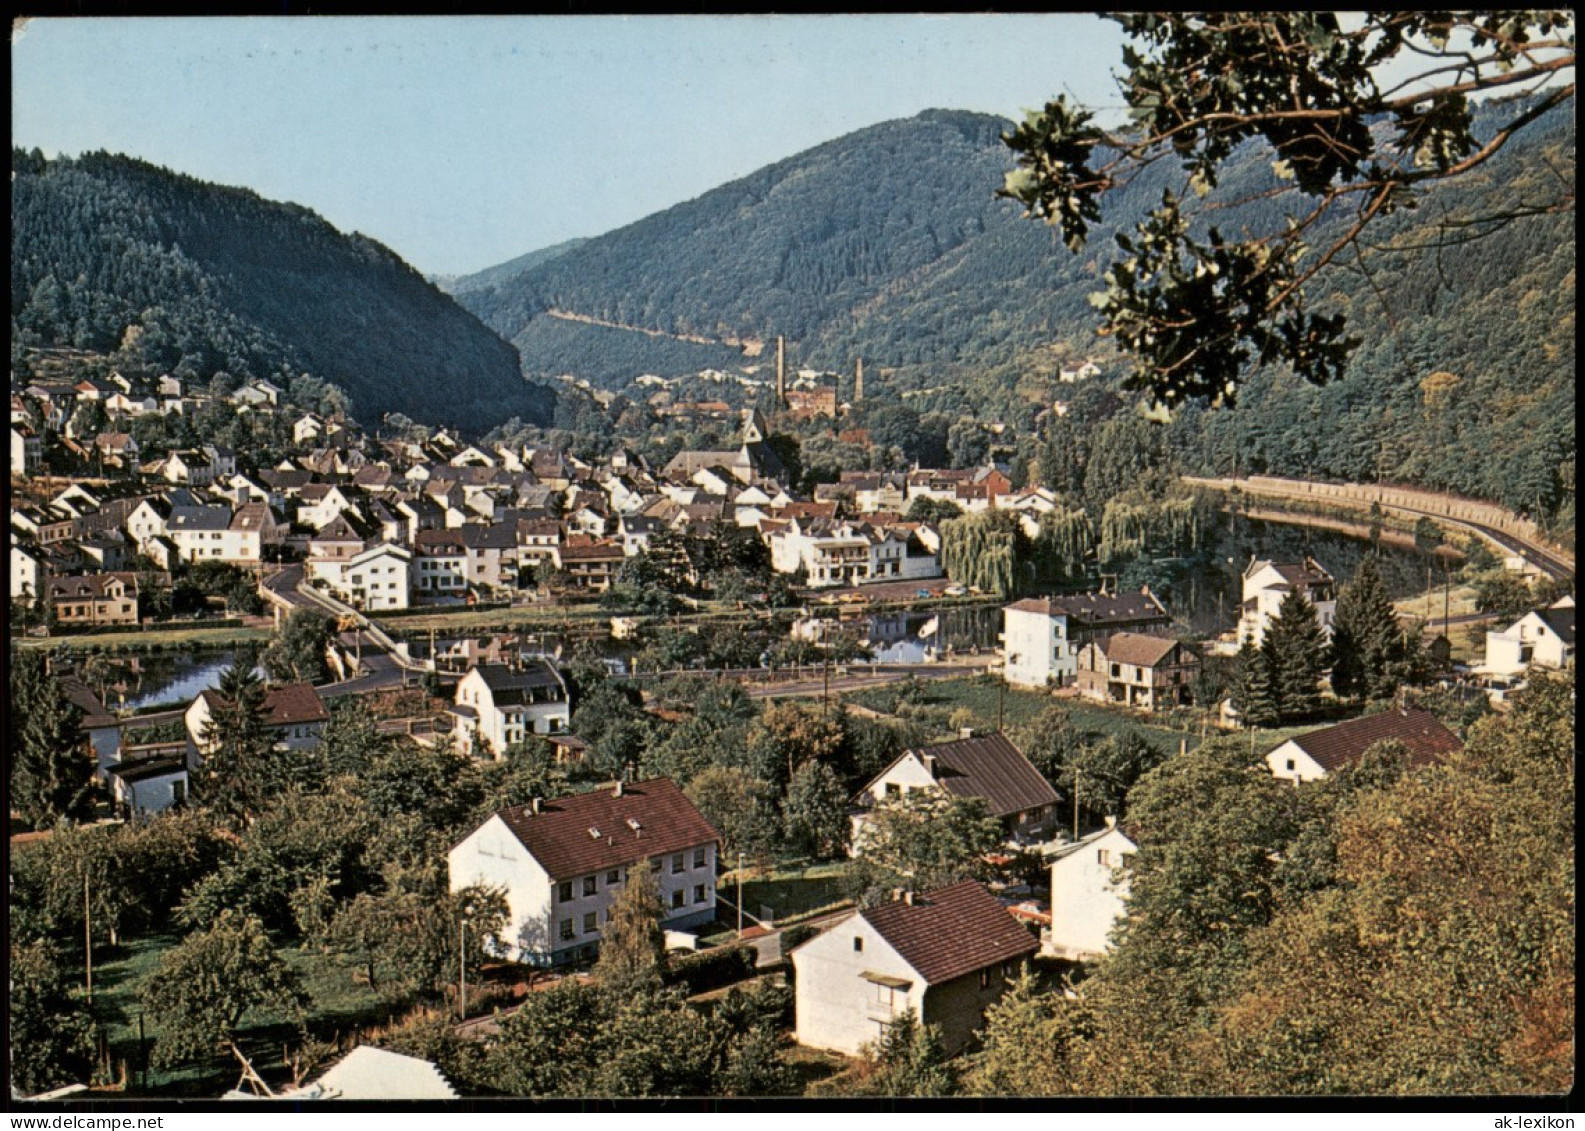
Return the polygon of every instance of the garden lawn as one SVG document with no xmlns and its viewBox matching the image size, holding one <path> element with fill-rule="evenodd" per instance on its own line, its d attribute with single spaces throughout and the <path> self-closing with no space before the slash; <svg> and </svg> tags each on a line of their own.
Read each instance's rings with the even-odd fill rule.
<svg viewBox="0 0 1585 1131">
<path fill-rule="evenodd" d="M 1200 745 L 1199 733 L 1172 729 L 1134 713 L 1117 710 L 1082 699 L 1053 697 L 1049 693 L 1007 688 L 1001 695 L 1002 729 L 1011 734 L 1027 728 L 1049 707 L 1059 706 L 1081 730 L 1112 737 L 1133 730 L 1164 750 L 1176 752 L 1182 739 L 1186 739 L 1190 750 Z M 925 706 L 947 713 L 966 708 L 973 716 L 974 730 L 988 733 L 998 729 L 998 682 L 995 678 L 969 677 L 921 682 Z M 885 712 L 895 702 L 896 687 L 861 690 L 846 697 L 854 703 Z"/>
<path fill-rule="evenodd" d="M 114 957 L 95 965 L 93 1012 L 105 1027 L 113 1074 L 126 1064 L 128 1094 L 158 1094 L 216 1098 L 237 1084 L 242 1066 L 230 1055 L 166 1070 L 149 1069 L 147 1092 L 140 1086 L 138 1028 L 142 994 L 162 955 L 181 940 L 175 935 L 156 935 L 132 940 L 113 951 Z M 365 986 L 354 982 L 350 970 L 316 950 L 290 947 L 279 952 L 299 975 L 310 1000 L 307 1023 L 310 1036 L 327 1041 L 358 1028 L 388 1023 L 396 1013 Z M 295 1026 L 284 1017 L 261 1013 L 246 1019 L 240 1043 L 260 1074 L 275 1083 L 285 1046 L 297 1046 L 302 1040 Z M 146 1017 L 145 1034 L 150 1052 L 161 1030 L 152 1017 Z"/>
<path fill-rule="evenodd" d="M 21 647 L 53 649 L 64 647 L 79 651 L 95 648 L 111 650 L 153 646 L 175 650 L 195 650 L 218 649 L 248 642 L 269 642 L 274 634 L 268 629 L 233 626 L 217 628 L 165 629 L 151 628 L 135 632 L 65 635 L 42 638 L 31 637 L 15 638 L 14 642 Z"/>
<path fill-rule="evenodd" d="M 753 925 L 746 915 L 762 918 L 761 906 L 772 908 L 775 923 L 780 927 L 790 919 L 843 902 L 842 879 L 846 869 L 846 863 L 832 863 L 798 869 L 776 870 L 747 880 L 743 887 L 743 903 L 746 925 Z M 720 902 L 736 907 L 737 891 L 735 885 L 717 885 Z M 728 918 L 736 913 L 723 906 L 720 915 Z"/>
</svg>

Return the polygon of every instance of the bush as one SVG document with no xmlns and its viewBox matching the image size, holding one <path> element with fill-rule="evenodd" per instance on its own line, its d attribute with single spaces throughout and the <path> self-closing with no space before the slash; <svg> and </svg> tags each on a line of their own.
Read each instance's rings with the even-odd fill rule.
<svg viewBox="0 0 1585 1131">
<path fill-rule="evenodd" d="M 668 982 L 684 985 L 690 996 L 745 980 L 754 976 L 758 954 L 753 947 L 738 945 L 729 947 L 720 947 L 672 958 L 668 975 Z"/>
<path fill-rule="evenodd" d="M 785 960 L 793 949 L 819 934 L 819 928 L 806 924 L 800 924 L 788 928 L 781 932 L 781 952 Z"/>
</svg>

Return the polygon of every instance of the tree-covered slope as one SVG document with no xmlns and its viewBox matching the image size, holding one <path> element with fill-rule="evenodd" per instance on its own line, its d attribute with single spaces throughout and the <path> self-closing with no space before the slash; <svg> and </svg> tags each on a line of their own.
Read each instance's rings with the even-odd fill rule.
<svg viewBox="0 0 1585 1131">
<path fill-rule="evenodd" d="M 792 361 L 846 372 L 862 356 L 871 397 L 906 393 L 909 406 L 1025 427 L 1057 391 L 1054 372 L 1065 357 L 1109 354 L 1088 301 L 1117 252 L 1113 240 L 1182 179 L 1172 160 L 1157 162 L 1112 194 L 1083 254 L 1071 254 L 1041 225 L 995 194 L 1012 159 L 999 137 L 1011 124 L 983 114 L 935 111 L 851 133 L 458 298 L 518 346 L 530 376 L 574 375 L 619 390 L 643 372 L 674 376 L 708 367 L 766 365 L 776 334 L 786 335 Z M 1565 212 L 1528 217 L 1485 239 L 1435 248 L 1443 222 L 1555 198 L 1557 177 L 1573 180 L 1573 121 L 1557 116 L 1523 136 L 1475 176 L 1439 187 L 1370 234 L 1399 252 L 1363 248 L 1369 275 L 1354 262 L 1337 262 L 1313 293 L 1319 310 L 1343 309 L 1363 343 L 1342 380 L 1320 390 L 1273 368 L 1247 382 L 1236 411 L 1186 411 L 1174 429 L 1175 445 L 1193 470 L 1230 470 L 1236 446 L 1241 469 L 1342 478 L 1385 477 L 1556 512 L 1572 496 L 1574 217 Z M 1276 205 L 1260 195 L 1276 185 L 1269 153 L 1248 144 L 1226 161 L 1219 191 L 1205 202 L 1189 201 L 1197 222 L 1236 231 Z M 1349 218 L 1342 215 L 1314 235 L 1317 247 Z M 766 344 L 756 359 L 740 355 L 745 340 Z"/>
<path fill-rule="evenodd" d="M 262 200 L 250 191 L 208 184 L 131 158 L 100 153 L 49 161 L 36 153 L 13 152 L 12 340 L 23 345 L 65 345 L 118 353 L 118 360 L 206 378 L 218 370 L 258 376 L 309 372 L 344 388 L 357 415 L 372 421 L 393 410 L 430 422 L 486 427 L 511 415 L 548 422 L 553 395 L 522 380 L 515 351 L 386 248 L 362 235 L 343 235 L 307 208 Z"/>
<path fill-rule="evenodd" d="M 530 252 L 503 263 L 473 273 L 462 275 L 432 275 L 429 280 L 446 293 L 455 295 L 470 290 L 476 290 L 494 286 L 543 263 L 551 260 L 587 242 L 586 237 L 566 241 Z"/>
</svg>

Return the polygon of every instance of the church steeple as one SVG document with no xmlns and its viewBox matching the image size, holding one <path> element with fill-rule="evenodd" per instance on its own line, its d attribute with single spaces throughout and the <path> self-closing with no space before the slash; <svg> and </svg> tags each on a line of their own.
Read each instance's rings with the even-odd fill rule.
<svg viewBox="0 0 1585 1131">
<path fill-rule="evenodd" d="M 853 404 L 862 401 L 864 393 L 864 375 L 863 371 L 862 358 L 856 360 L 855 382 L 854 387 Z"/>
</svg>

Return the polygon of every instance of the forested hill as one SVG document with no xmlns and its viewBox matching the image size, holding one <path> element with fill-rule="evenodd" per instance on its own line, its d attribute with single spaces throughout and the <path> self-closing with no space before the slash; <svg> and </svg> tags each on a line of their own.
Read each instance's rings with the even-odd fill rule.
<svg viewBox="0 0 1585 1131">
<path fill-rule="evenodd" d="M 264 200 L 251 191 L 213 185 L 130 158 L 100 153 L 48 161 L 35 152 L 13 151 L 11 328 L 14 344 L 62 345 L 115 353 L 119 362 L 205 377 L 222 370 L 241 376 L 310 374 L 340 386 L 351 399 L 354 414 L 372 424 L 394 410 L 423 421 L 485 428 L 513 415 L 548 423 L 554 394 L 523 380 L 514 350 L 385 247 L 363 236 L 342 234 L 305 207 Z"/>
<path fill-rule="evenodd" d="M 1069 254 L 1045 227 L 995 195 L 1012 160 L 999 138 L 1010 123 L 973 112 L 933 111 L 848 134 L 457 298 L 518 346 L 529 375 L 571 374 L 619 390 L 644 373 L 670 376 L 766 363 L 771 350 L 747 359 L 739 343 L 786 335 L 792 362 L 846 372 L 862 357 L 871 399 L 905 395 L 909 410 L 1000 422 L 1025 435 L 1058 391 L 1054 372 L 1068 358 L 1097 355 L 1110 376 L 1123 368 L 1095 336 L 1090 296 L 1115 253 L 1112 233 L 1137 221 L 1177 176 L 1173 161 L 1158 162 L 1109 197 L 1083 254 Z M 1439 187 L 1371 233 L 1371 242 L 1403 248 L 1398 254 L 1365 248 L 1372 276 L 1361 274 L 1352 251 L 1313 290 L 1318 310 L 1343 309 L 1363 343 L 1343 380 L 1321 390 L 1269 368 L 1249 381 L 1236 412 L 1187 412 L 1171 431 L 1186 469 L 1226 473 L 1237 449 L 1240 469 L 1343 479 L 1385 478 L 1494 499 L 1517 508 L 1550 512 L 1571 504 L 1574 438 L 1574 217 L 1568 210 L 1526 218 L 1487 237 L 1436 248 L 1440 224 L 1557 198 L 1559 179 L 1572 183 L 1575 141 L 1572 118 L 1556 114 L 1522 134 L 1476 175 Z M 1259 217 L 1262 192 L 1276 186 L 1269 155 L 1250 144 L 1230 157 L 1206 216 L 1230 232 Z M 1476 134 L 1492 129 L 1480 114 Z"/>
<path fill-rule="evenodd" d="M 744 359 L 734 343 L 785 335 L 797 364 L 849 368 L 857 355 L 898 370 L 902 382 L 934 366 L 1009 360 L 1016 350 L 1058 334 L 1061 279 L 1045 232 L 1020 220 L 1016 206 L 992 197 L 1011 161 L 998 139 L 1008 123 L 992 116 L 957 111 L 929 111 L 911 119 L 886 122 L 834 140 L 585 244 L 494 287 L 459 294 L 459 300 L 518 345 L 529 374 L 571 373 L 616 387 L 645 371 L 667 376 Z M 572 329 L 552 312 L 715 343 L 682 348 L 674 338 Z"/>
<path fill-rule="evenodd" d="M 446 293 L 454 295 L 471 290 L 477 290 L 495 286 L 578 247 L 587 242 L 587 238 L 577 238 L 534 251 L 503 263 L 466 275 L 432 275 L 429 280 Z"/>
</svg>

